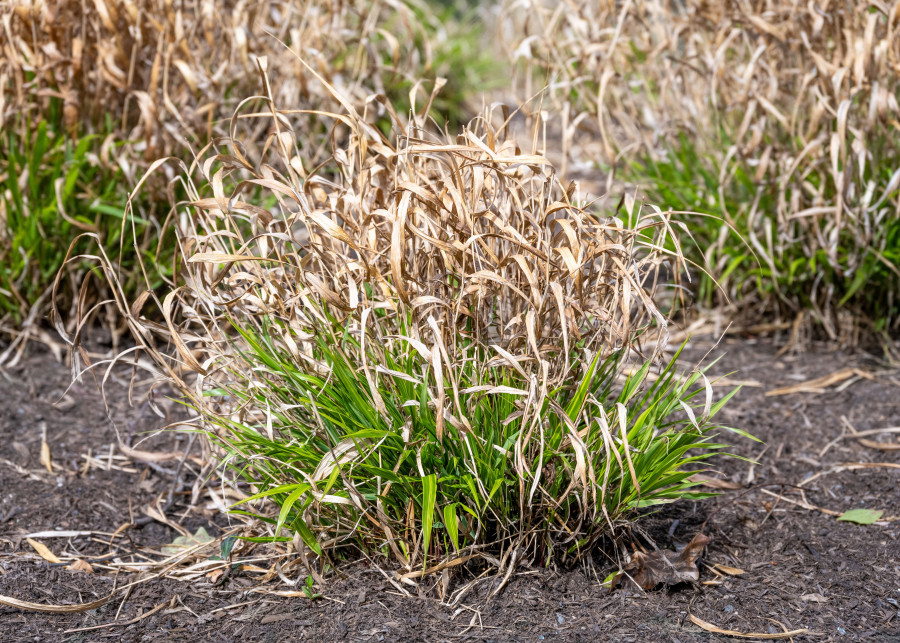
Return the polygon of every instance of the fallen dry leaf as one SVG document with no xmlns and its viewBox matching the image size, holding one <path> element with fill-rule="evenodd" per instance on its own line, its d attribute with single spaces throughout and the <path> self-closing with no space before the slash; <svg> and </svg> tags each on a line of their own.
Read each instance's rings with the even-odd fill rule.
<svg viewBox="0 0 900 643">
<path fill-rule="evenodd" d="M 65 568 L 71 571 L 79 571 L 87 573 L 94 573 L 93 567 L 87 562 L 81 559 L 77 559 Z"/>
<path fill-rule="evenodd" d="M 889 443 L 873 441 L 863 438 L 857 438 L 858 442 L 863 446 L 884 451 L 895 451 L 900 450 L 900 443 Z"/>
<path fill-rule="evenodd" d="M 173 452 L 151 452 L 131 448 L 123 442 L 119 440 L 118 448 L 123 454 L 134 460 L 142 462 L 162 463 L 180 459 L 181 455 Z"/>
<path fill-rule="evenodd" d="M 684 582 L 695 582 L 699 580 L 699 572 L 696 563 L 709 539 L 705 534 L 699 533 L 684 548 L 680 553 L 663 550 L 649 554 L 635 552 L 626 567 L 615 576 L 610 584 L 611 589 L 615 588 L 619 580 L 626 575 L 632 579 L 637 585 L 644 589 L 652 589 L 661 583 L 668 585 L 674 585 Z"/>
<path fill-rule="evenodd" d="M 808 629 L 801 629 L 772 634 L 764 633 L 744 633 L 732 630 L 726 630 L 704 621 L 689 613 L 689 619 L 696 625 L 710 632 L 742 638 L 750 638 L 770 640 L 788 638 L 802 634 L 809 633 Z"/>
<path fill-rule="evenodd" d="M 50 549 L 40 542 L 29 538 L 25 539 L 39 555 L 45 560 L 52 563 L 60 563 L 62 562 Z"/>
<path fill-rule="evenodd" d="M 46 605 L 25 601 L 11 597 L 0 595 L 0 605 L 11 607 L 28 611 L 54 613 L 71 613 L 87 611 L 96 609 L 107 603 L 115 594 L 111 594 L 105 597 L 89 603 L 70 605 Z"/>
<path fill-rule="evenodd" d="M 206 574 L 206 576 L 210 581 L 211 583 L 215 584 L 219 579 L 223 575 L 224 571 L 223 569 L 216 569 Z"/>
<path fill-rule="evenodd" d="M 726 490 L 735 490 L 744 488 L 742 484 L 733 482 L 729 480 L 711 477 L 704 474 L 693 474 L 687 479 L 691 482 L 695 482 L 711 488 Z"/>
<path fill-rule="evenodd" d="M 858 377 L 873 380 L 875 376 L 858 368 L 845 368 L 825 376 L 803 382 L 793 385 L 772 390 L 765 393 L 765 397 L 777 396 L 798 393 L 810 393 L 819 394 L 824 392 L 825 388 L 855 376 Z"/>
<path fill-rule="evenodd" d="M 89 536 L 95 533 L 91 531 L 72 531 L 74 530 L 58 531 L 43 531 L 30 533 L 25 535 L 25 538 L 73 538 L 83 536 Z"/>
<path fill-rule="evenodd" d="M 745 573 L 745 571 L 739 568 L 735 568 L 720 564 L 712 564 L 711 568 L 723 574 L 734 576 L 741 575 Z"/>
<path fill-rule="evenodd" d="M 48 443 L 44 440 L 42 440 L 40 450 L 40 464 L 46 468 L 48 472 L 52 474 L 54 473 L 52 463 L 50 448 Z"/>
</svg>

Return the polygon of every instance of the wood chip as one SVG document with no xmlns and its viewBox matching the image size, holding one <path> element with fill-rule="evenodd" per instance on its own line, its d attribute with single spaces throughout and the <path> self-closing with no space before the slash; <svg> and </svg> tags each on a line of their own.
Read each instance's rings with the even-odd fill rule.
<svg viewBox="0 0 900 643">
<path fill-rule="evenodd" d="M 266 616 L 261 619 L 260 624 L 268 624 L 282 621 L 292 619 L 297 617 L 297 613 L 291 612 L 287 612 L 285 613 L 275 614 L 271 614 Z"/>
<path fill-rule="evenodd" d="M 825 603 L 828 599 L 820 594 L 816 593 L 811 593 L 809 594 L 805 594 L 800 597 L 802 601 L 806 602 Z"/>
</svg>

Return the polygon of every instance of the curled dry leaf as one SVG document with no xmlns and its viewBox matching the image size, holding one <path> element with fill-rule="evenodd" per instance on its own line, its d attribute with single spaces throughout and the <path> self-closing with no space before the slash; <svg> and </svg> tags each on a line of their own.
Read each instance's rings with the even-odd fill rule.
<svg viewBox="0 0 900 643">
<path fill-rule="evenodd" d="M 635 552 L 630 561 L 621 572 L 614 577 L 610 585 L 611 589 L 615 588 L 621 578 L 626 575 L 632 579 L 637 585 L 644 589 L 652 589 L 659 584 L 674 585 L 684 582 L 695 582 L 699 580 L 699 571 L 696 563 L 704 548 L 709 543 L 709 538 L 702 533 L 698 533 L 684 548 L 680 553 L 662 550 L 649 554 Z"/>
<path fill-rule="evenodd" d="M 733 490 L 742 489 L 743 485 L 729 480 L 716 478 L 703 474 L 694 474 L 688 478 L 689 481 L 699 483 L 700 485 L 715 489 L 728 490 Z"/>
<path fill-rule="evenodd" d="M 61 563 L 62 561 L 46 546 L 42 543 L 31 538 L 27 538 L 26 540 L 37 553 L 45 560 L 51 563 Z"/>
<path fill-rule="evenodd" d="M 53 474 L 54 472 L 52 464 L 52 459 L 49 445 L 46 439 L 46 425 L 42 422 L 42 438 L 40 450 L 40 464 L 46 468 L 49 473 Z"/>
<path fill-rule="evenodd" d="M 712 564 L 710 567 L 716 572 L 727 575 L 731 576 L 735 576 L 742 575 L 746 573 L 743 569 L 737 568 L 732 567 L 720 564 Z"/>
<path fill-rule="evenodd" d="M 900 443 L 889 443 L 870 440 L 863 438 L 859 438 L 858 441 L 861 445 L 866 447 L 884 451 L 895 451 L 900 450 Z"/>
<path fill-rule="evenodd" d="M 818 394 L 823 393 L 826 388 L 855 376 L 855 377 L 873 380 L 874 376 L 872 374 L 857 368 L 846 368 L 825 376 L 799 383 L 798 384 L 771 390 L 765 393 L 766 397 L 778 396 L 799 393 L 809 393 Z"/>
<path fill-rule="evenodd" d="M 76 560 L 65 568 L 71 571 L 90 573 L 95 573 L 91 564 L 81 559 L 76 559 Z"/>
<path fill-rule="evenodd" d="M 96 609 L 104 605 L 111 599 L 114 594 L 110 595 L 92 602 L 72 605 L 46 605 L 25 601 L 11 597 L 0 595 L 0 605 L 11 607 L 27 611 L 54 613 L 71 613 L 87 611 Z"/>
</svg>

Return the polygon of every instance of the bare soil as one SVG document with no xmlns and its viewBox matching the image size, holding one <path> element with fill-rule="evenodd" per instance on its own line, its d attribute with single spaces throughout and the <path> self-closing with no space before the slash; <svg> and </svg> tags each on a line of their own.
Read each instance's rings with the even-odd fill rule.
<svg viewBox="0 0 900 643">
<path fill-rule="evenodd" d="M 889 520 L 865 526 L 839 521 L 829 513 L 858 508 L 883 509 L 885 518 L 900 517 L 900 453 L 897 433 L 866 435 L 870 443 L 838 437 L 845 433 L 900 426 L 900 377 L 873 358 L 816 347 L 803 354 L 778 356 L 776 345 L 766 338 L 728 338 L 710 353 L 725 354 L 713 372 L 750 382 L 724 410 L 724 421 L 755 434 L 763 443 L 731 437 L 735 452 L 755 462 L 721 459 L 719 477 L 742 486 L 702 503 L 680 502 L 643 518 L 640 525 L 661 549 L 686 544 L 703 526 L 711 541 L 701 565 L 701 583 L 646 592 L 625 586 L 611 593 L 598 582 L 615 568 L 602 550 L 576 569 L 524 569 L 496 597 L 484 602 L 497 580 L 485 579 L 454 608 L 428 595 L 403 597 L 382 573 L 360 561 L 349 563 L 320 590 L 323 598 L 283 597 L 257 591 L 293 589 L 274 581 L 260 589 L 254 577 L 237 570 L 223 578 L 185 582 L 162 577 L 138 585 L 96 610 L 66 614 L 34 613 L 0 605 L 0 641 L 294 641 L 667 641 L 683 643 L 726 639 L 700 629 L 687 618 L 690 614 L 724 629 L 761 633 L 808 628 L 812 634 L 794 636 L 795 641 L 900 641 L 900 522 Z M 230 518 L 202 502 L 189 508 L 193 483 L 200 471 L 192 459 L 150 466 L 108 454 L 117 433 L 143 450 L 184 451 L 188 436 L 168 432 L 141 442 L 148 432 L 178 418 L 176 408 L 157 395 L 158 417 L 138 386 L 134 405 L 128 404 L 128 372 L 116 371 L 108 386 L 109 415 L 91 380 L 75 385 L 61 404 L 56 404 L 70 381 L 69 369 L 38 348 L 17 367 L 0 372 L 0 595 L 37 603 L 59 605 L 93 601 L 136 579 L 136 574 L 115 574 L 106 568 L 111 550 L 119 557 L 169 544 L 180 534 L 165 524 L 148 518 L 141 508 L 174 495 L 165 515 L 192 533 L 201 526 L 214 536 L 230 526 Z M 38 531 L 90 531 L 75 537 L 36 538 L 58 555 L 75 553 L 96 566 L 92 574 L 41 559 L 25 537 Z M 821 392 L 766 397 L 764 392 L 846 369 L 859 368 L 875 379 L 842 380 Z M 717 563 L 745 571 L 739 576 L 718 576 L 708 566 Z M 52 458 L 53 474 L 40 463 L 43 433 Z M 696 340 L 688 359 L 700 359 L 713 345 Z M 452 580 L 450 590 L 474 578 L 470 569 Z M 794 486 L 817 474 L 802 496 Z M 866 468 L 840 469 L 841 463 L 868 463 Z M 98 459 L 86 467 L 87 454 Z"/>
</svg>

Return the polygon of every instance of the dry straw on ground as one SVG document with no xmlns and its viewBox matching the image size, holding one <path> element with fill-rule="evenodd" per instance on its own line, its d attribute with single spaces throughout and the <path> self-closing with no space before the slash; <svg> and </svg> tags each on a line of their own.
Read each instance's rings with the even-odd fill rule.
<svg viewBox="0 0 900 643">
<path fill-rule="evenodd" d="M 613 173 L 644 153 L 664 161 L 679 144 L 676 134 L 685 134 L 716 185 L 698 185 L 686 207 L 713 210 L 740 231 L 776 291 L 804 272 L 791 262 L 816 256 L 803 294 L 810 301 L 786 300 L 787 306 L 811 306 L 831 336 L 837 337 L 838 300 L 876 272 L 887 287 L 900 276 L 895 248 L 900 210 L 900 112 L 897 89 L 900 78 L 900 6 L 895 2 L 796 2 L 784 0 L 710 2 L 653 0 L 623 2 L 509 0 L 505 6 L 504 36 L 512 58 L 522 67 L 525 96 L 549 81 L 548 101 L 561 111 L 571 132 L 588 129 L 602 143 L 603 163 Z M 738 243 L 722 225 L 721 234 L 703 240 L 713 275 L 723 273 L 732 257 L 722 246 Z M 752 284 L 730 283 L 730 295 L 738 294 Z M 686 169 L 687 183 L 700 180 L 696 168 Z M 886 315 L 897 305 L 888 301 Z M 824 277 L 830 267 L 836 277 Z"/>
</svg>

